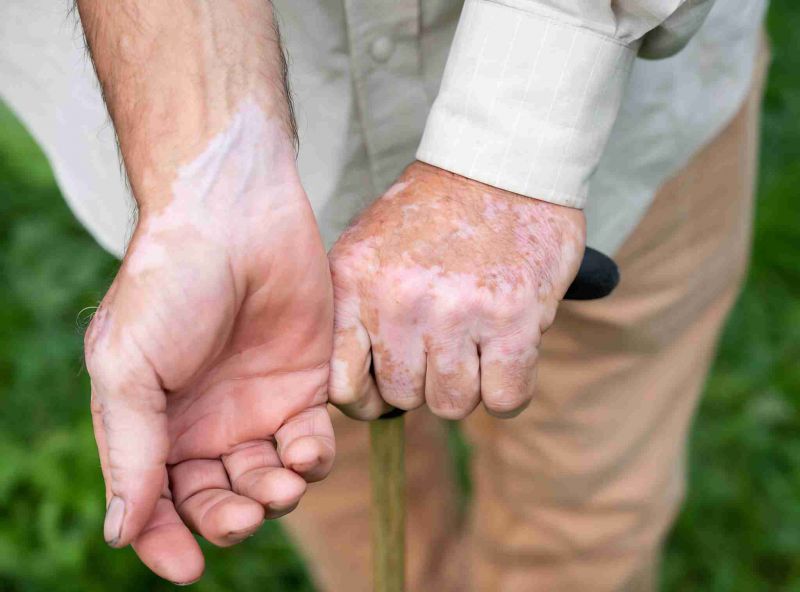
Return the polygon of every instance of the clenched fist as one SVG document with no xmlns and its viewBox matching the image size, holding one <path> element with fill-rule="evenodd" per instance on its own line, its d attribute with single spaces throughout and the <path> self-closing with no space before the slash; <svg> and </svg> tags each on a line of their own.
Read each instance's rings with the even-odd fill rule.
<svg viewBox="0 0 800 592">
<path fill-rule="evenodd" d="M 414 162 L 382 197 L 370 206 L 342 236 L 329 254 L 334 286 L 335 316 L 329 399 L 352 417 L 372 420 L 393 407 L 409 410 L 425 404 L 437 415 L 449 419 L 464 418 L 482 401 L 488 412 L 499 417 L 513 417 L 526 407 L 534 393 L 537 352 L 542 333 L 553 323 L 558 304 L 579 269 L 585 243 L 585 223 L 582 211 L 510 193 L 420 162 Z"/>
</svg>

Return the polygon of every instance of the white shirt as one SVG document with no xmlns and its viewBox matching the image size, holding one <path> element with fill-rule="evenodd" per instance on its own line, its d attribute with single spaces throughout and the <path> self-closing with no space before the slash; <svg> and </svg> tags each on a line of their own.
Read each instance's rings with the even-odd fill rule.
<svg viewBox="0 0 800 592">
<path fill-rule="evenodd" d="M 621 245 L 648 207 L 659 185 L 674 173 L 734 115 L 749 89 L 766 0 L 718 0 L 709 15 L 710 0 L 465 0 L 436 0 L 275 0 L 287 52 L 300 136 L 299 170 L 328 246 L 362 207 L 378 196 L 413 158 L 526 196 L 586 209 L 590 244 L 611 254 Z M 48 157 L 63 193 L 78 217 L 105 248 L 121 256 L 132 228 L 134 209 L 119 168 L 114 138 L 74 14 L 67 14 L 67 3 L 50 0 L 5 0 L 0 9 L 0 94 L 28 127 Z"/>
</svg>

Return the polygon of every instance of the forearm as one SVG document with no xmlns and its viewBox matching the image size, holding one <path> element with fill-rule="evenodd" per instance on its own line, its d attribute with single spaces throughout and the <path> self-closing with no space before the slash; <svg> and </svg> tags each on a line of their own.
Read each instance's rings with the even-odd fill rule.
<svg viewBox="0 0 800 592">
<path fill-rule="evenodd" d="M 281 146 L 272 148 L 271 153 L 293 154 L 294 126 L 285 83 L 285 64 L 270 3 L 259 0 L 227 0 L 223 2 L 180 0 L 157 2 L 150 0 L 124 0 L 108 3 L 97 0 L 77 0 L 79 12 L 106 102 L 118 136 L 121 152 L 135 198 L 141 207 L 159 208 L 172 199 L 171 185 L 180 167 L 203 153 L 212 138 L 223 132 L 243 107 L 255 112 L 276 131 L 264 140 Z"/>
</svg>

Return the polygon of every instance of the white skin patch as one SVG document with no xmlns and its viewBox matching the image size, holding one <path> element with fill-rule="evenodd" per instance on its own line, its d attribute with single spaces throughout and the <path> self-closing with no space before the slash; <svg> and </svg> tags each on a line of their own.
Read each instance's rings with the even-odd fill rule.
<svg viewBox="0 0 800 592">
<path fill-rule="evenodd" d="M 193 232 L 210 242 L 226 246 L 238 242 L 238 231 L 245 219 L 268 219 L 275 216 L 276 204 L 270 202 L 271 195 L 282 195 L 280 189 L 296 182 L 294 152 L 278 118 L 269 118 L 253 99 L 248 98 L 241 102 L 225 129 L 210 139 L 201 153 L 190 162 L 178 168 L 176 179 L 172 184 L 172 199 L 165 207 L 141 220 L 137 233 L 142 244 L 132 252 L 126 263 L 129 273 L 136 274 L 162 267 L 171 254 L 159 241 L 159 236 L 188 231 Z"/>
<path fill-rule="evenodd" d="M 404 188 L 408 186 L 410 182 L 408 181 L 406 182 L 401 182 L 393 184 L 387 191 L 384 195 L 382 199 L 390 199 L 399 194 Z"/>
</svg>

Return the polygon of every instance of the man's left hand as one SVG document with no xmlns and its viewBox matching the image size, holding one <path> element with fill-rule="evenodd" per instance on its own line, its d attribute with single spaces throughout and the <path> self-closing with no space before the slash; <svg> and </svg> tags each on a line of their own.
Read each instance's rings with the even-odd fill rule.
<svg viewBox="0 0 800 592">
<path fill-rule="evenodd" d="M 335 310 L 334 349 L 329 387 L 331 400 L 350 416 L 370 420 L 395 407 L 407 410 L 426 404 L 437 416 L 457 420 L 469 414 L 481 401 L 492 415 L 511 418 L 527 406 L 533 395 L 538 345 L 542 334 L 552 323 L 559 303 L 579 267 L 585 244 L 585 223 L 582 211 L 510 193 L 420 162 L 414 162 L 382 197 L 372 204 L 338 241 L 329 255 L 333 277 Z"/>
</svg>

